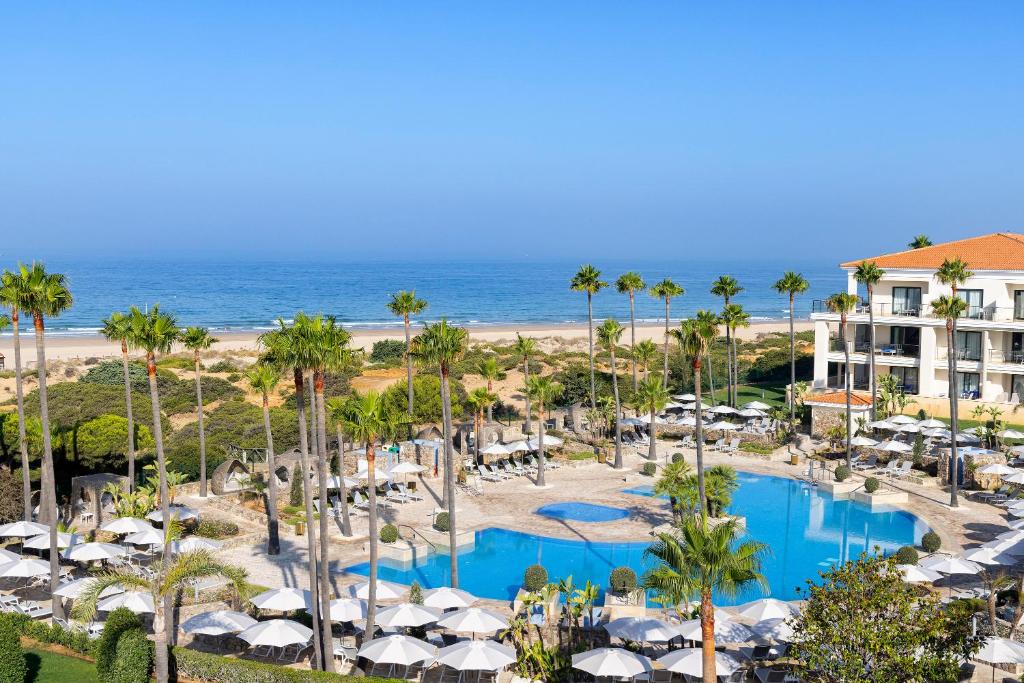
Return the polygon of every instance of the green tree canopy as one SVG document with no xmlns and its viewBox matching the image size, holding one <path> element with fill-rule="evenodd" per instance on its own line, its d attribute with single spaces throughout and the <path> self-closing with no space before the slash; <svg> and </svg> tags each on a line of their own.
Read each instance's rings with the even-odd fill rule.
<svg viewBox="0 0 1024 683">
<path fill-rule="evenodd" d="M 442 406 L 440 392 L 440 378 L 434 374 L 420 374 L 413 377 L 414 406 L 413 423 L 420 424 L 434 422 L 440 422 L 442 415 Z M 403 410 L 407 409 L 407 382 L 404 381 L 389 388 L 384 394 L 383 398 L 390 408 Z M 449 379 L 452 404 L 452 415 L 456 417 L 462 415 L 464 402 L 466 394 L 464 387 L 459 382 Z"/>
<path fill-rule="evenodd" d="M 128 422 L 126 418 L 118 415 L 104 415 L 86 422 L 79 426 L 75 435 L 75 449 L 77 456 L 84 467 L 94 470 L 106 470 L 117 469 L 126 464 L 126 449 L 128 430 Z M 144 425 L 136 425 L 136 447 L 140 452 L 153 448 L 155 444 L 149 428 Z"/>
</svg>

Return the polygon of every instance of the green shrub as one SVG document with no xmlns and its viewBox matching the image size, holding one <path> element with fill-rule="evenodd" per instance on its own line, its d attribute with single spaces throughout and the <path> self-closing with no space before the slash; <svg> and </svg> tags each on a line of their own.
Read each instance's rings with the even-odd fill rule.
<svg viewBox="0 0 1024 683">
<path fill-rule="evenodd" d="M 0 683 L 22 683 L 27 680 L 27 668 L 25 658 L 20 643 L 20 629 L 18 624 L 10 617 L 14 615 L 2 614 L 0 618 Z"/>
<path fill-rule="evenodd" d="M 578 461 L 591 460 L 595 458 L 596 454 L 592 452 L 588 452 L 584 451 L 584 452 L 573 453 L 568 456 L 568 460 L 573 461 Z"/>
<path fill-rule="evenodd" d="M 393 366 L 397 365 L 403 361 L 405 353 L 405 341 L 394 339 L 379 340 L 373 344 L 369 359 L 372 363 L 378 363 Z"/>
<path fill-rule="evenodd" d="M 174 648 L 172 652 L 175 669 L 179 676 L 211 683 L 323 683 L 329 682 L 346 683 L 400 683 L 399 679 L 357 676 L 343 676 L 327 672 L 288 668 L 256 661 L 226 657 L 184 648 Z"/>
<path fill-rule="evenodd" d="M 98 679 L 103 683 L 114 681 L 113 672 L 118 655 L 118 643 L 123 634 L 136 630 L 141 631 L 142 627 L 139 617 L 128 609 L 122 607 L 110 612 L 106 620 L 102 633 L 95 646 L 95 654 L 97 674 Z"/>
<path fill-rule="evenodd" d="M 609 579 L 609 584 L 613 592 L 621 594 L 630 592 L 637 587 L 637 577 L 634 571 L 630 567 L 621 566 L 614 569 L 611 573 Z"/>
<path fill-rule="evenodd" d="M 291 474 L 291 485 L 289 499 L 289 505 L 301 509 L 304 504 L 303 488 L 299 465 L 295 465 Z"/>
<path fill-rule="evenodd" d="M 90 368 L 79 380 L 81 383 L 124 387 L 124 379 L 123 366 L 121 360 L 107 360 Z M 144 362 L 129 362 L 129 379 L 134 392 L 148 392 L 148 378 Z"/>
<path fill-rule="evenodd" d="M 153 644 L 147 639 L 144 631 L 140 627 L 127 630 L 118 638 L 116 648 L 116 657 L 107 680 L 111 683 L 149 683 L 153 662 Z"/>
<path fill-rule="evenodd" d="M 189 353 L 187 354 L 173 355 L 163 356 L 157 360 L 157 365 L 159 369 L 172 369 L 193 371 L 195 366 L 193 354 Z M 202 369 L 202 362 L 200 366 Z"/>
<path fill-rule="evenodd" d="M 756 442 L 744 442 L 739 446 L 741 451 L 765 455 L 770 455 L 775 450 L 772 446 L 763 444 Z"/>
<path fill-rule="evenodd" d="M 449 531 L 449 516 L 448 512 L 441 511 L 436 515 L 432 526 L 437 530 L 443 532 Z"/>
<path fill-rule="evenodd" d="M 104 415 L 81 424 L 78 428 L 75 437 L 75 452 L 84 467 L 95 470 L 109 469 L 118 469 L 126 463 L 126 455 L 128 436 L 128 420 L 120 415 Z M 149 428 L 145 425 L 135 424 L 135 446 L 138 452 L 152 448 L 155 444 Z"/>
<path fill-rule="evenodd" d="M 879 488 L 880 485 L 879 480 L 873 477 L 870 477 L 865 480 L 864 485 L 864 489 L 868 494 L 872 494 L 876 492 Z"/>
<path fill-rule="evenodd" d="M 240 529 L 236 523 L 226 520 L 215 518 L 205 518 L 200 521 L 196 528 L 196 534 L 207 538 L 220 539 L 237 535 Z"/>
<path fill-rule="evenodd" d="M 930 531 L 923 535 L 922 540 L 922 546 L 926 552 L 931 553 L 937 552 L 941 547 L 941 540 L 937 533 Z"/>
<path fill-rule="evenodd" d="M 208 367 L 208 371 L 212 373 L 231 373 L 238 372 L 242 369 L 239 365 L 228 359 L 222 359 Z"/>
<path fill-rule="evenodd" d="M 91 640 L 86 633 L 80 630 L 66 630 L 55 624 L 51 625 L 25 617 L 22 623 L 22 634 L 39 642 L 58 644 L 76 652 L 93 658 L 98 642 Z"/>
<path fill-rule="evenodd" d="M 526 590 L 532 592 L 537 592 L 544 588 L 548 581 L 548 574 L 546 569 L 542 565 L 536 564 L 528 566 L 525 571 L 523 585 Z"/>
<path fill-rule="evenodd" d="M 379 535 L 380 541 L 387 544 L 393 543 L 397 541 L 399 537 L 399 533 L 397 527 L 392 524 L 385 524 L 380 530 Z"/>
<path fill-rule="evenodd" d="M 440 422 L 442 415 L 442 405 L 440 397 L 440 379 L 435 370 L 434 374 L 426 374 L 425 368 L 421 373 L 414 376 L 413 382 L 414 406 L 413 423 L 418 424 Z M 399 414 L 407 409 L 407 381 L 393 385 L 384 392 L 384 401 Z M 466 391 L 462 384 L 449 378 L 449 385 L 452 404 L 452 415 L 456 417 L 462 414 Z"/>
<path fill-rule="evenodd" d="M 912 546 L 902 546 L 893 556 L 893 558 L 897 564 L 916 565 L 919 560 L 919 556 L 917 550 Z"/>
<path fill-rule="evenodd" d="M 409 601 L 411 604 L 422 605 L 424 600 L 422 588 L 418 581 L 414 580 L 410 583 L 409 597 Z"/>
<path fill-rule="evenodd" d="M 671 459 L 672 462 L 675 463 L 681 462 L 685 460 L 684 454 L 678 452 L 672 454 Z"/>
<path fill-rule="evenodd" d="M 647 476 L 655 476 L 657 468 L 655 463 L 651 462 L 647 462 L 643 464 L 641 472 Z"/>
<path fill-rule="evenodd" d="M 845 465 L 840 465 L 835 468 L 834 478 L 836 482 L 842 482 L 846 480 L 850 477 L 851 473 L 850 468 Z"/>
<path fill-rule="evenodd" d="M 242 375 L 239 373 L 230 373 L 226 378 L 227 382 L 236 383 L 242 379 Z"/>
</svg>

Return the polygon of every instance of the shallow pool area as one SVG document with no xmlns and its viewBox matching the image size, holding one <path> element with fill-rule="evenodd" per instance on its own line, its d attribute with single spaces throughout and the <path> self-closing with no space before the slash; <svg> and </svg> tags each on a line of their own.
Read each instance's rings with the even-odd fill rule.
<svg viewBox="0 0 1024 683">
<path fill-rule="evenodd" d="M 535 514 L 559 520 L 588 522 L 592 523 L 607 522 L 627 518 L 631 513 L 626 509 L 583 502 L 561 502 L 545 505 L 536 509 Z"/>
</svg>

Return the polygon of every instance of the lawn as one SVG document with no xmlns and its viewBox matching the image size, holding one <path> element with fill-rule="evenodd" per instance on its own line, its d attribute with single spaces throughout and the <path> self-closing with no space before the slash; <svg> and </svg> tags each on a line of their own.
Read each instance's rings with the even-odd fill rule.
<svg viewBox="0 0 1024 683">
<path fill-rule="evenodd" d="M 97 683 L 98 681 L 94 664 L 80 659 L 42 650 L 29 649 L 25 651 L 26 660 L 28 667 L 27 683 L 63 683 L 71 680 L 77 683 Z"/>
<path fill-rule="evenodd" d="M 740 384 L 737 389 L 738 404 L 742 405 L 751 401 L 758 400 L 772 406 L 783 407 L 785 403 L 785 387 L 787 383 L 766 383 L 762 384 Z M 715 397 L 719 403 L 726 402 L 726 391 L 724 387 L 720 388 L 716 386 Z"/>
</svg>

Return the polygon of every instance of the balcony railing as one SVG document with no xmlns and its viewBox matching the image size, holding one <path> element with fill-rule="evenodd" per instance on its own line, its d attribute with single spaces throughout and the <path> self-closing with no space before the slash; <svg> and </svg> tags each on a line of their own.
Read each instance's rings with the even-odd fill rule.
<svg viewBox="0 0 1024 683">
<path fill-rule="evenodd" d="M 1024 310 L 1011 307 L 997 307 L 993 305 L 986 306 L 969 306 L 961 318 L 967 320 L 977 320 L 999 322 L 1024 322 Z M 876 316 L 938 319 L 929 303 L 925 302 L 915 306 L 910 304 L 886 302 L 874 303 L 873 310 Z M 812 300 L 812 313 L 830 313 L 824 300 Z M 867 303 L 861 303 L 852 311 L 851 315 L 861 314 L 866 315 L 870 312 Z"/>
<path fill-rule="evenodd" d="M 980 350 L 976 351 L 964 348 L 956 348 L 956 357 L 958 361 L 967 361 L 980 362 L 982 357 Z M 936 360 L 948 360 L 948 347 L 943 346 L 936 348 Z"/>
<path fill-rule="evenodd" d="M 920 346 L 911 344 L 881 343 L 883 344 L 876 344 L 874 353 L 879 356 L 893 357 L 918 358 L 920 353 Z M 869 342 L 863 341 L 852 342 L 852 352 L 859 353 L 869 353 L 871 347 Z M 842 341 L 833 338 L 830 342 L 830 351 L 840 353 L 844 352 Z"/>
<path fill-rule="evenodd" d="M 998 349 L 990 349 L 988 358 L 990 362 L 1006 364 L 1019 364 L 1024 366 L 1024 350 L 1013 350 L 1005 351 Z"/>
</svg>

